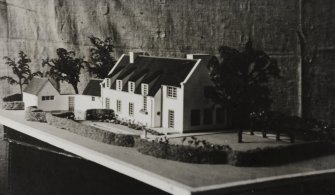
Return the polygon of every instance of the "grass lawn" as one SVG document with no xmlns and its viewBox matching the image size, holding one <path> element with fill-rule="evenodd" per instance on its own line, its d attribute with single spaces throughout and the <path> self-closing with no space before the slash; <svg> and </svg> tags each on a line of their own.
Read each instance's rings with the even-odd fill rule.
<svg viewBox="0 0 335 195">
<path fill-rule="evenodd" d="M 237 134 L 238 133 L 228 132 L 224 132 L 222 133 L 200 135 L 193 136 L 195 137 L 199 140 L 205 140 L 213 144 L 228 145 L 234 150 L 238 150 L 241 151 L 253 149 L 257 148 L 272 147 L 289 145 L 292 144 L 286 141 L 277 141 L 273 139 L 268 138 L 264 138 L 260 136 L 256 135 L 253 135 L 243 134 L 243 143 L 238 143 Z M 182 142 L 180 141 L 184 138 L 182 137 L 170 137 L 168 142 L 175 144 L 182 144 Z M 188 137 L 187 139 L 183 144 L 187 146 L 187 140 L 191 140 Z M 184 135 L 187 136 L 187 134 Z"/>
</svg>

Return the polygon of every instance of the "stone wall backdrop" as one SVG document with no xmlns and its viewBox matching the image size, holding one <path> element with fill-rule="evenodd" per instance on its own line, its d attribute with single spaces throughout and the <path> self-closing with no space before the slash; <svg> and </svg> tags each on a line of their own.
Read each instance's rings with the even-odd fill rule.
<svg viewBox="0 0 335 195">
<path fill-rule="evenodd" d="M 224 45 L 239 48 L 251 37 L 256 48 L 264 50 L 279 62 L 282 73 L 283 79 L 273 81 L 273 108 L 281 110 L 293 115 L 298 115 L 301 111 L 302 99 L 299 94 L 305 94 L 309 97 L 302 100 L 309 107 L 303 111 L 310 112 L 313 116 L 330 118 L 331 111 L 327 113 L 322 112 L 325 108 L 331 109 L 331 95 L 328 89 L 332 84 L 323 85 L 320 81 L 326 82 L 324 74 L 331 74 L 332 51 L 327 43 L 334 40 L 333 30 L 334 26 L 333 1 L 301 0 L 0 0 L 0 43 L 0 57 L 7 55 L 13 57 L 21 50 L 25 51 L 33 60 L 33 70 L 41 69 L 41 59 L 55 56 L 55 50 L 60 47 L 76 51 L 78 55 L 88 57 L 88 51 L 90 43 L 87 37 L 93 35 L 103 38 L 108 37 L 114 37 L 116 48 L 116 57 L 131 50 L 140 50 L 147 51 L 151 55 L 184 57 L 188 53 L 205 53 L 216 54 L 219 46 Z M 315 24 L 313 35 L 309 36 L 307 41 L 312 45 L 319 45 L 319 39 L 322 43 L 317 51 L 319 57 L 303 69 L 302 52 L 297 33 L 300 28 L 307 28 L 304 24 L 309 22 Z M 1 88 L 0 92 L 1 96 L 19 91 L 18 88 L 10 86 L 4 81 L 0 83 Z M 0 75 L 10 75 L 11 71 L 0 61 Z M 80 90 L 84 87 L 88 79 L 87 75 L 83 72 Z M 308 79 L 307 92 L 302 93 L 301 82 Z M 315 100 L 320 100 L 319 105 L 310 105 L 308 101 L 316 104 Z M 332 35 L 332 40 L 324 38 L 324 34 L 328 34 L 329 39 Z M 318 71 L 311 72 L 315 67 Z M 307 72 L 302 77 L 301 72 Z M 312 80 L 308 78 L 315 74 Z M 335 78 L 329 76 L 329 81 Z"/>
</svg>

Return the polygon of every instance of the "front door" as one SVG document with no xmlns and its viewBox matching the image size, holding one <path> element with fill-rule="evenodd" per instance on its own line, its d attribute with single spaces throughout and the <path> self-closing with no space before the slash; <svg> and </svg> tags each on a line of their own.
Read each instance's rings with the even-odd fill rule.
<svg viewBox="0 0 335 195">
<path fill-rule="evenodd" d="M 71 96 L 68 98 L 69 111 L 74 111 L 75 99 L 75 97 Z"/>
</svg>

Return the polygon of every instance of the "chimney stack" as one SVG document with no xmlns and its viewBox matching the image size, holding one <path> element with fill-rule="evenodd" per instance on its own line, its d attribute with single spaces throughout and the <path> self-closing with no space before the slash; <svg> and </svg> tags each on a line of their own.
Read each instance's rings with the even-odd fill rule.
<svg viewBox="0 0 335 195">
<path fill-rule="evenodd" d="M 135 60 L 137 56 L 142 55 L 146 54 L 144 53 L 146 52 L 129 52 L 129 55 L 130 63 L 134 63 Z"/>
</svg>

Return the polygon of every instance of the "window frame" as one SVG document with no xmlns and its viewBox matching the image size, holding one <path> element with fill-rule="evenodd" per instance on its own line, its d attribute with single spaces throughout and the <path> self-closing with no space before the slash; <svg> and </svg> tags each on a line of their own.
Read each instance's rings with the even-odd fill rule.
<svg viewBox="0 0 335 195">
<path fill-rule="evenodd" d="M 117 113 L 121 113 L 122 109 L 122 104 L 121 100 L 116 100 L 116 109 Z"/>
<path fill-rule="evenodd" d="M 53 101 L 54 100 L 54 96 L 52 95 L 48 95 L 50 96 L 41 96 L 41 100 L 44 101 Z"/>
<path fill-rule="evenodd" d="M 116 90 L 118 91 L 122 91 L 122 84 L 123 86 L 122 80 L 116 80 Z"/>
<path fill-rule="evenodd" d="M 147 109 L 147 101 L 148 103 L 147 99 L 148 101 L 147 96 L 143 96 L 143 111 L 145 111 L 146 113 Z"/>
<path fill-rule="evenodd" d="M 177 99 L 177 87 L 169 86 L 167 86 L 167 93 L 166 91 L 167 95 L 168 98 Z"/>
<path fill-rule="evenodd" d="M 173 110 L 168 110 L 168 128 L 174 128 L 175 126 L 175 111 Z"/>
<path fill-rule="evenodd" d="M 134 103 L 133 102 L 129 102 L 129 109 L 128 110 L 129 116 L 134 116 Z"/>
<path fill-rule="evenodd" d="M 106 109 L 110 109 L 110 98 L 105 98 L 105 107 Z"/>
<path fill-rule="evenodd" d="M 135 82 L 129 81 L 128 82 L 128 92 L 133 93 L 135 92 Z"/>
<path fill-rule="evenodd" d="M 141 86 L 141 93 L 143 96 L 147 96 L 149 92 L 149 88 L 148 84 L 144 83 L 142 83 Z"/>
<path fill-rule="evenodd" d="M 110 88 L 111 86 L 111 80 L 112 79 L 108 78 L 106 80 L 106 88 Z"/>
</svg>

